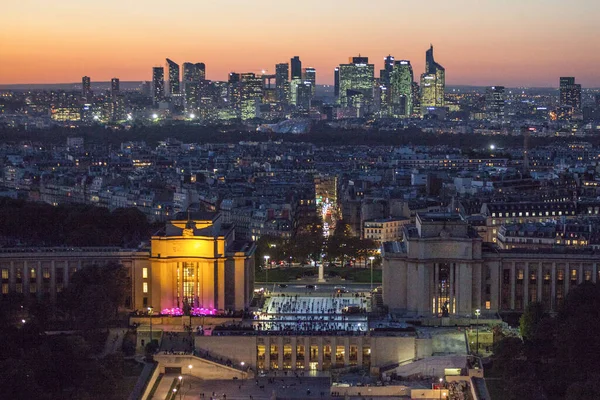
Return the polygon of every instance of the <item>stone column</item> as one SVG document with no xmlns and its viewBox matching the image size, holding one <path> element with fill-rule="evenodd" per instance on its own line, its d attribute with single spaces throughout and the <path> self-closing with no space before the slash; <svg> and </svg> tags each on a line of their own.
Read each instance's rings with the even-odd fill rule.
<svg viewBox="0 0 600 400">
<path fill-rule="evenodd" d="M 584 276 L 583 277 L 584 273 L 583 263 L 581 263 L 579 264 L 578 279 L 578 284 L 581 284 L 583 282 Z"/>
<path fill-rule="evenodd" d="M 454 306 L 455 304 L 455 295 L 454 295 L 456 290 L 455 285 L 455 266 L 454 264 L 450 264 L 450 294 L 449 298 L 450 302 L 449 307 L 449 314 L 455 314 L 456 310 Z"/>
<path fill-rule="evenodd" d="M 551 268 L 551 305 L 550 309 L 554 311 L 556 308 L 556 275 L 557 277 L 556 268 L 556 264 L 557 263 L 553 262 Z"/>
<path fill-rule="evenodd" d="M 543 267 L 542 262 L 538 263 L 537 274 L 537 300 L 538 302 L 542 302 L 543 296 L 542 298 L 543 280 Z"/>
<path fill-rule="evenodd" d="M 43 292 L 42 287 L 43 289 L 42 281 L 43 283 L 42 269 L 41 265 L 41 261 L 38 261 L 35 266 L 36 270 L 36 297 L 41 298 L 42 298 Z"/>
<path fill-rule="evenodd" d="M 307 372 L 310 368 L 310 354 L 311 356 L 310 349 L 310 339 L 311 338 L 308 337 L 304 338 L 305 353 L 304 364 L 304 368 Z"/>
<path fill-rule="evenodd" d="M 524 293 L 523 300 L 524 298 L 523 306 L 523 310 L 525 310 L 526 309 L 529 302 L 529 262 L 525 262 L 524 269 L 523 289 Z"/>
<path fill-rule="evenodd" d="M 292 352 L 291 357 L 291 368 L 292 370 L 296 370 L 297 352 L 297 338 L 292 336 L 291 341 Z"/>
<path fill-rule="evenodd" d="M 349 366 L 350 364 L 350 341 L 349 337 L 345 337 L 344 340 L 344 366 Z"/>
<path fill-rule="evenodd" d="M 9 281 L 9 288 L 12 292 L 16 291 L 16 271 L 14 265 L 14 261 L 10 261 Z"/>
<path fill-rule="evenodd" d="M 53 260 L 51 261 L 50 278 L 50 295 L 52 299 L 56 299 L 56 268 L 55 261 Z"/>
<path fill-rule="evenodd" d="M 318 282 L 321 283 L 326 282 L 325 278 L 324 277 L 324 267 L 323 262 L 321 262 L 319 263 L 318 272 Z"/>
<path fill-rule="evenodd" d="M 357 346 L 357 366 L 360 367 L 362 366 L 363 362 L 363 346 L 364 342 L 363 337 L 359 337 L 358 339 Z"/>
<path fill-rule="evenodd" d="M 277 338 L 278 352 L 278 368 L 279 370 L 283 370 L 283 356 L 284 350 L 283 337 L 279 337 Z"/>
<path fill-rule="evenodd" d="M 490 282 L 491 288 L 490 292 L 491 298 L 491 310 L 499 311 L 500 307 L 499 291 L 500 279 L 501 273 L 503 268 L 501 262 L 496 263 L 498 264 L 489 263 L 490 273 Z"/>
<path fill-rule="evenodd" d="M 271 350 L 270 345 L 270 340 L 269 336 L 265 336 L 264 338 L 265 348 L 265 362 L 264 360 L 265 368 L 263 369 L 267 370 L 270 370 L 270 354 Z"/>
<path fill-rule="evenodd" d="M 324 342 L 323 337 L 319 337 L 318 340 L 318 370 L 321 371 L 323 370 L 324 347 Z"/>
<path fill-rule="evenodd" d="M 569 291 L 570 277 L 570 269 L 571 269 L 570 265 L 567 261 L 564 265 L 565 265 L 564 285 L 564 287 L 563 304 Z"/>
<path fill-rule="evenodd" d="M 485 304 L 482 304 L 482 289 L 483 269 L 483 265 L 478 263 L 479 264 L 471 264 L 471 271 L 474 284 L 474 293 L 472 293 L 472 303 L 474 301 L 473 308 L 485 309 Z"/>
<path fill-rule="evenodd" d="M 593 266 L 592 279 L 593 283 L 596 283 L 597 281 L 597 263 L 595 262 L 594 261 Z"/>
<path fill-rule="evenodd" d="M 432 302 L 433 308 L 433 313 L 436 317 L 440 308 L 438 303 L 439 299 L 438 295 L 439 279 L 439 267 L 440 269 L 439 263 L 433 263 L 433 269 L 432 286 L 430 289 L 430 291 L 433 303 Z"/>
<path fill-rule="evenodd" d="M 510 306 L 511 310 L 515 310 L 515 302 L 516 296 L 515 298 L 516 284 L 516 269 L 515 262 L 512 262 L 511 269 L 511 277 L 510 275 L 511 283 L 511 297 Z"/>
<path fill-rule="evenodd" d="M 333 369 L 336 364 L 336 357 L 337 343 L 337 339 L 336 337 L 332 337 L 331 340 L 331 353 L 330 357 L 331 361 L 331 366 Z"/>
</svg>

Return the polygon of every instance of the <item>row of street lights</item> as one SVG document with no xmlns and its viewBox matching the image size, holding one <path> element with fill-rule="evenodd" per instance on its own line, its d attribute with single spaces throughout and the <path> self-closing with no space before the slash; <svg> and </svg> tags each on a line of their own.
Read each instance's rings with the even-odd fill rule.
<svg viewBox="0 0 600 400">
<path fill-rule="evenodd" d="M 179 390 L 180 400 L 182 399 L 183 393 L 183 377 L 181 374 L 179 377 L 178 375 L 179 385 Z M 173 388 L 173 394 L 175 397 L 178 390 L 177 388 Z M 191 376 L 191 371 L 193 367 L 191 364 L 189 366 L 188 364 L 189 373 Z"/>
</svg>

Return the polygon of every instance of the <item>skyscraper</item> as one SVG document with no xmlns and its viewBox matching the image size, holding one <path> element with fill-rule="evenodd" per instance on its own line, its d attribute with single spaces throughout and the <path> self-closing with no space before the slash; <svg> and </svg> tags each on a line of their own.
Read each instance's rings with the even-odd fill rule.
<svg viewBox="0 0 600 400">
<path fill-rule="evenodd" d="M 334 95 L 336 99 L 338 99 L 340 94 L 340 88 L 339 83 L 340 85 L 339 78 L 339 67 L 335 67 L 334 72 Z"/>
<path fill-rule="evenodd" d="M 91 99 L 91 94 L 92 96 L 91 89 L 91 80 L 89 76 L 83 76 L 82 79 L 82 97 L 87 100 Z"/>
<path fill-rule="evenodd" d="M 360 57 L 350 57 L 348 64 L 340 64 L 339 69 L 339 104 L 343 107 L 353 107 L 360 111 L 358 113 L 364 112 L 373 101 L 374 75 L 374 65 L 368 63 L 368 57 Z"/>
<path fill-rule="evenodd" d="M 433 47 L 432 44 L 426 54 L 426 68 L 425 73 L 421 75 L 421 116 L 427 113 L 428 108 L 444 107 L 445 85 L 445 69 L 434 60 Z"/>
<path fill-rule="evenodd" d="M 316 76 L 316 72 L 315 68 L 311 67 L 308 67 L 304 69 L 303 77 L 303 81 L 305 82 L 309 82 L 311 86 L 311 97 L 315 95 Z"/>
<path fill-rule="evenodd" d="M 298 96 L 298 86 L 302 84 L 302 64 L 299 57 L 300 56 L 296 56 L 291 59 L 291 71 L 290 94 L 290 104 L 297 106 Z"/>
<path fill-rule="evenodd" d="M 414 77 L 412 67 L 409 60 L 402 60 L 398 61 L 395 61 L 393 69 L 390 75 L 389 92 L 391 111 L 391 116 L 404 118 L 412 116 L 413 111 L 413 87 Z"/>
<path fill-rule="evenodd" d="M 188 112 L 193 112 L 199 109 L 199 99 L 201 95 L 201 90 L 203 86 L 203 82 L 205 81 L 205 63 L 195 63 L 185 62 L 183 65 L 183 88 L 185 108 Z"/>
<path fill-rule="evenodd" d="M 502 86 L 493 86 L 486 89 L 486 94 L 485 98 L 486 102 L 485 109 L 487 118 L 492 120 L 504 118 L 505 98 L 505 88 Z"/>
<path fill-rule="evenodd" d="M 575 84 L 575 77 L 560 77 L 560 107 L 570 107 L 574 110 L 581 110 L 581 84 Z"/>
<path fill-rule="evenodd" d="M 153 67 L 152 80 L 152 90 L 153 104 L 156 106 L 159 102 L 164 100 L 164 67 Z"/>
<path fill-rule="evenodd" d="M 291 78 L 292 80 L 296 78 L 301 79 L 302 77 L 302 64 L 300 60 L 299 56 L 296 56 L 291 59 Z"/>
<path fill-rule="evenodd" d="M 241 118 L 244 120 L 255 118 L 260 116 L 259 110 L 260 102 L 263 96 L 263 82 L 262 78 L 257 76 L 253 73 L 240 73 L 241 93 Z"/>
<path fill-rule="evenodd" d="M 111 96 L 114 97 L 119 95 L 120 89 L 120 82 L 118 78 L 112 78 L 111 81 Z"/>
<path fill-rule="evenodd" d="M 180 94 L 180 74 L 179 65 L 171 60 L 167 58 L 166 62 L 168 70 L 168 92 L 169 97 Z"/>
<path fill-rule="evenodd" d="M 285 63 L 276 64 L 276 74 L 275 82 L 277 94 L 277 100 L 282 103 L 287 103 L 289 94 L 289 64 Z"/>
<path fill-rule="evenodd" d="M 384 58 L 384 69 L 380 70 L 380 82 L 382 86 L 389 89 L 391 76 L 393 69 L 394 69 L 395 61 L 394 57 L 390 55 L 388 55 L 388 56 Z"/>
</svg>

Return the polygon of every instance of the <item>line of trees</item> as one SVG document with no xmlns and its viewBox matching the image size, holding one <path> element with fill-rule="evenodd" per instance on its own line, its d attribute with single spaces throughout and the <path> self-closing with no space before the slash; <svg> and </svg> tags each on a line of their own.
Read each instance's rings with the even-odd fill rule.
<svg viewBox="0 0 600 400">
<path fill-rule="evenodd" d="M 257 243 L 256 260 L 256 265 L 262 265 L 267 254 L 272 262 L 277 261 L 301 263 L 308 263 L 312 261 L 337 262 L 343 266 L 350 260 L 361 260 L 367 267 L 367 258 L 377 254 L 377 245 L 373 240 L 356 238 L 350 234 L 350 227 L 342 221 L 338 222 L 332 235 L 326 238 L 323 235 L 323 228 L 322 223 L 318 218 L 303 225 L 302 229 L 291 239 L 285 239 L 277 237 L 265 236 L 261 237 Z"/>
<path fill-rule="evenodd" d="M 540 303 L 531 303 L 521 318 L 520 323 L 521 338 L 515 337 L 507 337 L 500 341 L 496 347 L 493 359 L 493 372 L 503 378 L 505 390 L 504 399 L 565 399 L 600 399 L 600 364 L 597 359 L 600 354 L 600 342 L 597 337 L 600 330 L 600 285 L 586 281 L 569 292 L 561 309 L 556 316 L 550 316 Z"/>
<path fill-rule="evenodd" d="M 135 208 L 122 208 L 111 211 L 105 208 L 79 204 L 53 206 L 45 203 L 24 201 L 7 198 L 0 198 L 0 235 L 8 245 L 20 244 L 25 245 L 54 246 L 115 246 L 134 247 L 151 235 L 152 227 L 148 222 L 144 214 Z"/>
</svg>

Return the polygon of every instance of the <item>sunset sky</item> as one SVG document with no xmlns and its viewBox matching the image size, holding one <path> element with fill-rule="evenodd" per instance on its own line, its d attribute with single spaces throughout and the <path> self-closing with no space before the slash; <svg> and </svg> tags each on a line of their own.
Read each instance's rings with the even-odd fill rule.
<svg viewBox="0 0 600 400">
<path fill-rule="evenodd" d="M 431 42 L 434 46 L 436 60 L 446 68 L 447 85 L 558 86 L 559 76 L 573 76 L 585 87 L 600 87 L 600 0 L 438 0 L 418 1 L 396 0 L 264 0 L 260 1 L 238 0 L 103 0 L 99 1 L 67 0 L 7 0 L 0 6 L 0 84 L 78 82 L 83 75 L 89 75 L 93 81 L 106 81 L 115 76 L 123 80 L 151 80 L 151 67 L 164 64 L 167 57 L 181 64 L 186 61 L 206 63 L 207 79 L 225 80 L 228 72 L 258 72 L 263 69 L 274 74 L 274 63 L 287 62 L 295 55 L 300 56 L 304 66 L 317 68 L 317 84 L 328 84 L 333 82 L 333 68 L 353 55 L 368 56 L 379 70 L 387 54 L 412 61 L 416 79 L 423 72 L 425 53 Z"/>
</svg>

